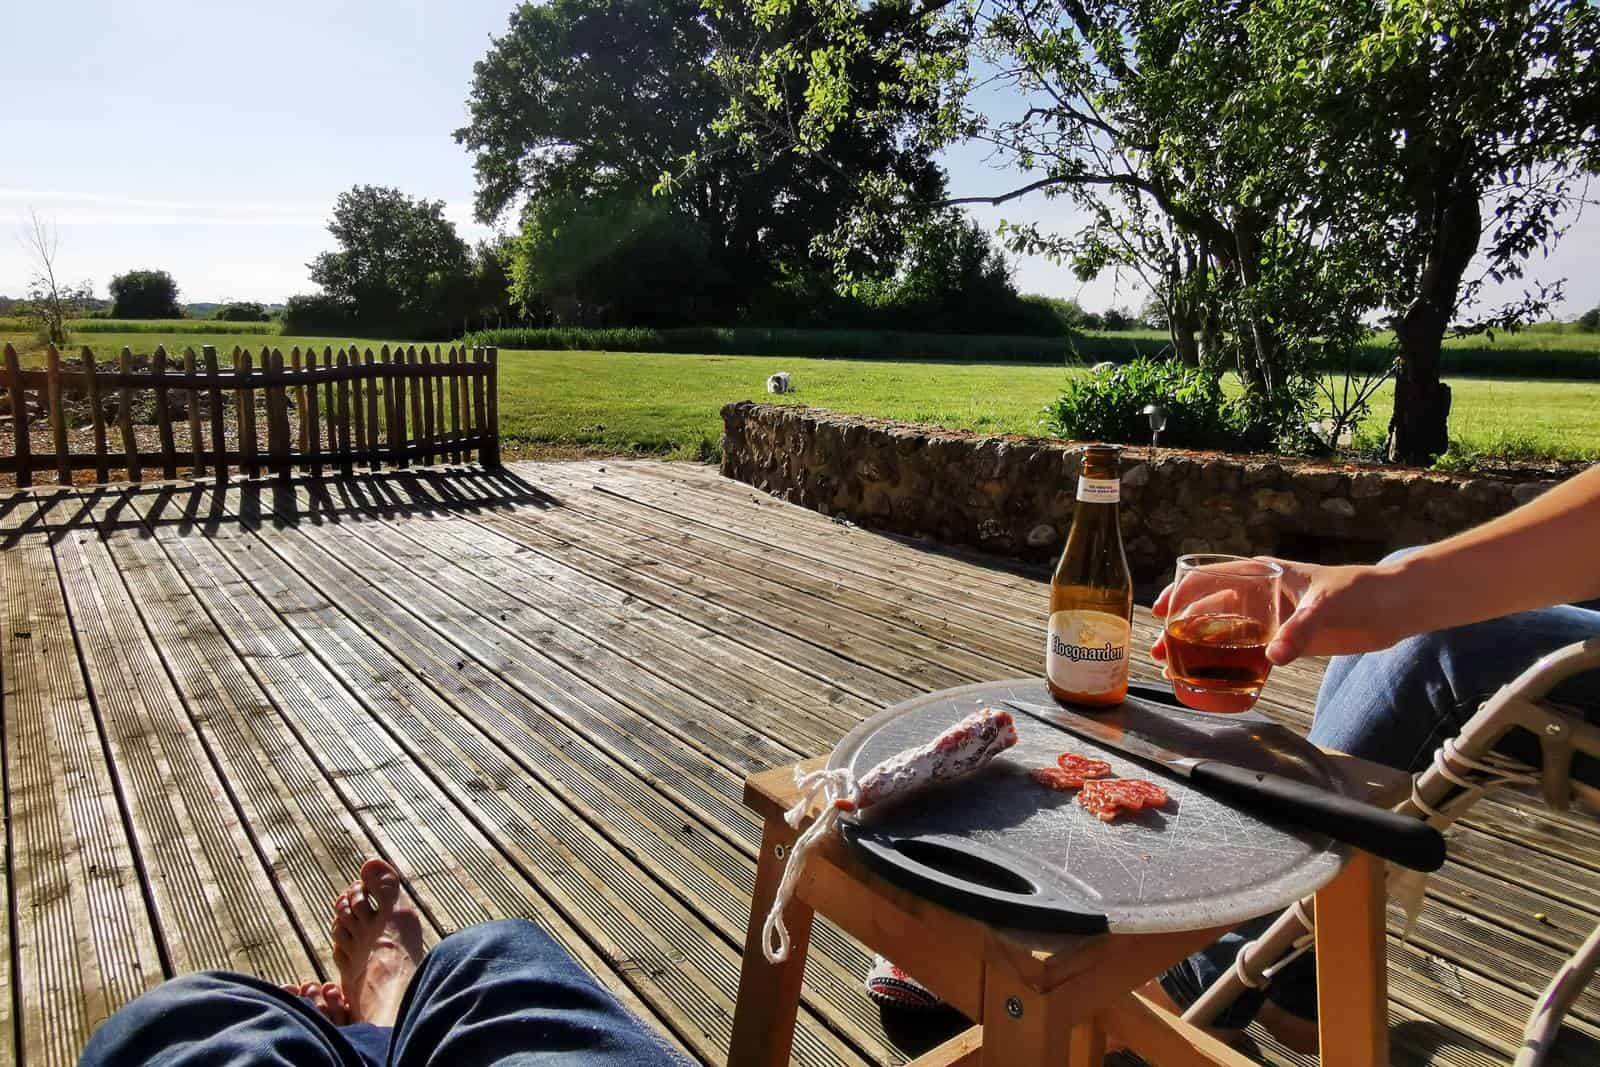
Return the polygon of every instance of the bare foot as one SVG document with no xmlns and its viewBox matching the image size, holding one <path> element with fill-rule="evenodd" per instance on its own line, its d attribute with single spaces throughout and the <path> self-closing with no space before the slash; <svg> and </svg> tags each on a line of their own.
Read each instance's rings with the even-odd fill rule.
<svg viewBox="0 0 1600 1067">
<path fill-rule="evenodd" d="M 350 1022 L 366 1022 L 381 1026 L 393 1026 L 408 983 L 424 955 L 421 925 L 417 914 L 400 900 L 400 877 L 384 860 L 371 859 L 362 866 L 359 879 L 335 901 L 332 929 L 334 957 Z"/>
<path fill-rule="evenodd" d="M 311 1001 L 318 1011 L 336 1026 L 347 1025 L 351 1020 L 342 989 L 335 983 L 321 983 L 310 981 L 297 985 L 285 985 L 281 987 L 288 993 Z"/>
</svg>

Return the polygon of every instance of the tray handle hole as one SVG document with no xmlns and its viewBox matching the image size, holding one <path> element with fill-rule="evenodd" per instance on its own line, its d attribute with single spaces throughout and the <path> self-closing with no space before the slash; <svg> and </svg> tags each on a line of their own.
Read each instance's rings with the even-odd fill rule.
<svg viewBox="0 0 1600 1067">
<path fill-rule="evenodd" d="M 911 839 L 893 842 L 893 848 L 914 861 L 948 876 L 991 889 L 1022 895 L 1033 895 L 1038 889 L 1026 878 L 997 864 L 946 844 L 923 840 Z"/>
</svg>

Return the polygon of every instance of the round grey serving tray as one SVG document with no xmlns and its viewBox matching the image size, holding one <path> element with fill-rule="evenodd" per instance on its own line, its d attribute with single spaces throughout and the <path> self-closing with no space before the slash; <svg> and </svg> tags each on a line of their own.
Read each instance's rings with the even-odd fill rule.
<svg viewBox="0 0 1600 1067">
<path fill-rule="evenodd" d="M 1055 932 L 1162 932 L 1231 924 L 1273 911 L 1322 887 L 1336 875 L 1348 853 L 1326 837 L 1273 824 L 1190 788 L 1185 780 L 1014 711 L 1020 742 L 973 776 L 840 821 L 842 836 L 880 875 L 953 909 L 1004 926 Z M 1306 780 L 1334 791 L 1349 792 L 1340 774 L 1314 746 L 1257 714 L 1218 717 L 1178 707 L 1167 689 L 1134 684 L 1128 700 L 1161 715 L 1177 734 L 1202 740 L 1205 756 Z M 1047 706 L 1054 702 L 1041 680 L 1024 679 L 965 686 L 912 699 L 871 717 L 845 736 L 831 753 L 829 768 L 850 767 L 857 776 L 904 749 L 923 744 L 976 710 L 1008 701 Z M 1162 785 L 1171 797 L 1167 807 L 1104 823 L 1077 804 L 1075 794 L 1044 789 L 1029 778 L 1029 769 L 1050 765 L 1067 749 L 1109 761 L 1116 776 L 1144 778 Z"/>
</svg>

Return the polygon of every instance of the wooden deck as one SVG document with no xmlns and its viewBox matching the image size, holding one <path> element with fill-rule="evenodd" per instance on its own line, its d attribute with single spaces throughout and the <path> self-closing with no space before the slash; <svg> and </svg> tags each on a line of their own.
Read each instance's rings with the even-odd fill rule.
<svg viewBox="0 0 1600 1067">
<path fill-rule="evenodd" d="M 11 996 L 0 998 L 0 1064 L 71 1065 L 91 1029 L 119 1005 L 169 974 L 224 967 L 282 982 L 333 973 L 325 937 L 328 903 L 370 854 L 398 865 L 433 936 L 498 915 L 534 916 L 613 989 L 706 1063 L 723 1062 L 760 828 L 739 804 L 746 772 L 824 752 L 863 715 L 924 690 L 1040 670 L 1041 578 L 837 524 L 686 464 L 518 464 L 501 474 L 418 472 L 321 483 L 177 486 L 0 497 L 7 878 L 0 882 L 1 937 Z M 1508 1061 L 1529 1005 L 1558 961 L 1600 918 L 1600 825 L 1507 795 L 1482 803 L 1451 838 L 1451 857 L 1409 942 L 1390 938 L 1395 1061 L 1474 1066 Z M 815 933 L 795 1060 L 810 1066 L 903 1060 L 858 987 L 868 959 L 857 944 L 822 923 Z M 1571 1018 L 1557 1063 L 1600 1062 L 1600 988 L 1590 987 Z M 1275 671 L 1269 710 L 1304 728 L 1320 666 Z M 1256 1050 L 1265 1063 L 1304 1063 L 1263 1040 Z"/>
</svg>

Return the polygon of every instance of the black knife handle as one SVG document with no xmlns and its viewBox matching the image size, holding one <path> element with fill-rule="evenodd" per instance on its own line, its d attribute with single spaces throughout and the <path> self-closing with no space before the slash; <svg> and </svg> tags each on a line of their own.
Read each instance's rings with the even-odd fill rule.
<svg viewBox="0 0 1600 1067">
<path fill-rule="evenodd" d="M 1442 834 L 1422 821 L 1311 784 L 1218 761 L 1204 760 L 1192 767 L 1191 781 L 1211 795 L 1226 799 L 1259 815 L 1320 832 L 1402 866 L 1425 872 L 1435 871 L 1444 863 L 1446 848 Z"/>
</svg>

